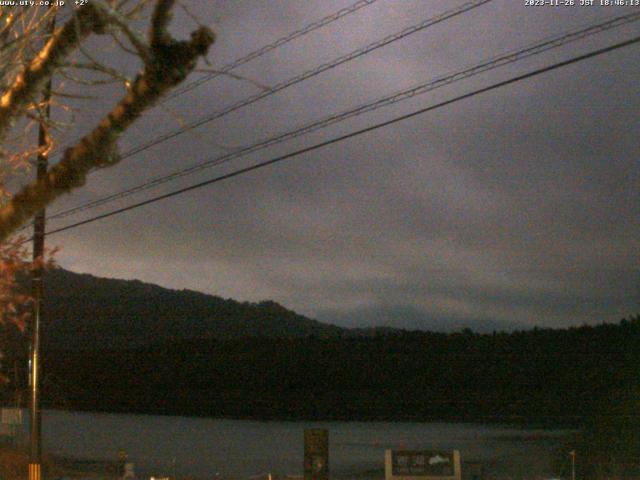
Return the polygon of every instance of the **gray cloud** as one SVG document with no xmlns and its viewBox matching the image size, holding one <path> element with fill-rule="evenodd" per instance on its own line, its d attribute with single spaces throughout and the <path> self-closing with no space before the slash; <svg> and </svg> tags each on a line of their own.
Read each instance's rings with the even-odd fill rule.
<svg viewBox="0 0 640 480">
<path fill-rule="evenodd" d="M 121 278 L 138 278 L 176 288 L 190 288 L 245 300 L 271 298 L 305 314 L 348 325 L 384 324 L 411 328 L 553 326 L 613 321 L 638 311 L 639 128 L 638 49 L 637 45 L 456 104 L 274 166 L 51 238 L 51 243 L 63 245 L 59 263 L 72 269 Z M 568 29 L 632 10 L 591 8 L 524 8 L 521 2 L 497 1 L 364 57 L 152 149 L 114 169 L 94 174 L 86 188 L 59 202 L 55 209 L 75 205 L 225 151 L 219 146 L 240 146 L 381 96 Z M 452 2 L 383 1 L 242 68 L 241 74 L 269 85 L 447 9 Z M 212 59 L 217 66 L 351 2 L 208 2 L 193 0 L 191 8 L 204 22 L 216 25 L 220 35 Z M 633 25 L 364 116 L 153 191 L 160 193 L 436 102 L 640 32 L 640 26 Z M 188 122 L 258 90 L 251 84 L 226 77 L 199 88 L 168 105 L 175 115 L 158 108 L 122 140 L 126 148 L 176 127 L 175 114 Z M 187 31 L 185 19 L 178 18 L 177 31 Z"/>
</svg>

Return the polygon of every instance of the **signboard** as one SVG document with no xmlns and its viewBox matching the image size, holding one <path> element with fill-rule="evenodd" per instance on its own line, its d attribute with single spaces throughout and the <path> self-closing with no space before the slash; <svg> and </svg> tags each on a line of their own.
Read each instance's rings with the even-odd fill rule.
<svg viewBox="0 0 640 480">
<path fill-rule="evenodd" d="M 461 480 L 460 456 L 458 450 L 450 451 L 414 450 L 386 450 L 385 455 L 385 480 Z"/>
</svg>

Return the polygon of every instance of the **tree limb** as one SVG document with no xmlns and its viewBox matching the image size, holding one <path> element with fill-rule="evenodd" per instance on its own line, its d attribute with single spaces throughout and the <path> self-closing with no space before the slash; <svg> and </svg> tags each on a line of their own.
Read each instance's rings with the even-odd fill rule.
<svg viewBox="0 0 640 480">
<path fill-rule="evenodd" d="M 153 49 L 157 48 L 170 41 L 172 41 L 168 31 L 168 26 L 171 19 L 171 11 L 176 0 L 158 0 L 158 1 L 152 15 L 149 36 L 151 47 Z"/>
<path fill-rule="evenodd" d="M 82 138 L 76 145 L 67 149 L 59 163 L 51 167 L 44 178 L 22 188 L 0 212 L 0 242 L 4 241 L 37 212 L 61 195 L 83 185 L 89 172 L 96 168 L 101 168 L 118 163 L 120 159 L 117 153 L 117 141 L 123 132 L 167 91 L 184 80 L 195 67 L 199 57 L 205 55 L 216 36 L 205 26 L 192 32 L 190 41 L 177 41 L 170 36 L 167 30 L 173 0 L 159 0 L 154 11 L 150 33 L 151 59 L 133 82 L 128 92 L 95 129 Z M 29 79 L 41 74 L 42 70 L 48 68 L 49 75 L 60 55 L 55 56 L 55 60 L 50 59 L 54 47 L 62 48 L 79 40 L 72 29 L 63 43 L 50 45 L 48 56 L 39 56 L 40 62 L 47 65 L 29 66 Z M 18 93 L 4 95 L 9 103 L 17 101 Z M 87 18 L 81 28 L 90 31 L 91 18 Z M 51 42 L 63 42 L 64 35 L 59 32 Z"/>
<path fill-rule="evenodd" d="M 38 54 L 18 76 L 10 87 L 0 98 L 0 141 L 8 130 L 21 115 L 25 106 L 29 104 L 42 87 L 44 83 L 51 75 L 60 61 L 67 56 L 69 52 L 77 46 L 79 42 L 93 31 L 98 31 L 104 28 L 104 20 L 98 9 L 89 4 L 86 8 L 79 9 L 74 20 L 67 22 L 62 28 L 58 29 Z"/>
</svg>

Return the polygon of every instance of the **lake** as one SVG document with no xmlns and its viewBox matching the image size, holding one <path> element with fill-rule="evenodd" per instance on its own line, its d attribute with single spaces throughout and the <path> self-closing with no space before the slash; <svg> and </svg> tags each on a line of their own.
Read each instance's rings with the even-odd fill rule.
<svg viewBox="0 0 640 480">
<path fill-rule="evenodd" d="M 305 428 L 325 428 L 329 430 L 330 454 L 330 469 L 332 478 L 383 478 L 384 449 L 459 449 L 463 462 L 482 461 L 487 473 L 493 476 L 527 478 L 547 478 L 552 476 L 551 464 L 561 447 L 563 438 L 569 432 L 525 429 L 495 425 L 438 423 L 372 422 L 311 422 L 253 421 L 164 416 L 43 411 L 43 451 L 47 453 L 83 459 L 115 459 L 119 449 L 126 451 L 130 461 L 134 462 L 137 476 L 166 475 L 190 476 L 198 480 L 218 478 L 248 478 L 269 473 L 284 475 L 302 473 L 303 449 L 303 432 Z"/>
</svg>

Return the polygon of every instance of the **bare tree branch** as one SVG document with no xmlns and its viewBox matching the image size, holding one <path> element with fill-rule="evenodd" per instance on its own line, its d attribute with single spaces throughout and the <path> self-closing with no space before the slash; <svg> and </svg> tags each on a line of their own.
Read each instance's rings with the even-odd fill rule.
<svg viewBox="0 0 640 480">
<path fill-rule="evenodd" d="M 57 66 L 78 44 L 81 40 L 93 31 L 101 31 L 104 27 L 104 19 L 96 8 L 90 4 L 85 8 L 79 9 L 73 19 L 65 24 L 62 28 L 58 29 L 27 67 L 19 74 L 13 83 L 0 99 L 0 141 L 7 131 L 22 113 L 25 106 L 30 103 Z"/>
<path fill-rule="evenodd" d="M 172 9 L 175 3 L 175 0 L 158 0 L 158 1 L 152 15 L 149 37 L 152 50 L 155 49 L 171 41 L 171 38 L 168 31 L 168 26 L 170 22 Z"/>
<path fill-rule="evenodd" d="M 117 140 L 125 130 L 164 94 L 182 81 L 196 66 L 198 58 L 206 54 L 215 37 L 212 31 L 205 26 L 193 31 L 189 41 L 177 41 L 167 32 L 173 0 L 158 0 L 152 18 L 150 33 L 151 55 L 143 70 L 133 82 L 127 93 L 94 130 L 84 136 L 76 145 L 67 149 L 59 163 L 50 168 L 45 178 L 24 187 L 0 210 L 0 242 L 4 241 L 36 213 L 56 198 L 84 184 L 87 174 L 93 169 L 107 167 L 120 161 L 117 151 Z M 85 36 L 93 30 L 103 32 L 109 19 L 96 8 L 78 18 L 79 32 L 72 26 L 58 31 L 22 76 L 22 80 L 3 96 L 0 108 L 0 132 L 8 126 L 7 121 L 2 125 L 2 114 L 8 117 L 16 115 L 8 108 L 27 101 L 37 88 L 32 85 L 41 83 L 53 70 L 62 57 Z"/>
<path fill-rule="evenodd" d="M 139 56 L 146 65 L 151 59 L 151 52 L 144 38 L 137 32 L 129 26 L 129 22 L 127 18 L 119 13 L 117 10 L 107 6 L 101 6 L 103 14 L 107 16 L 109 22 L 118 27 L 127 38 L 136 51 Z"/>
</svg>

